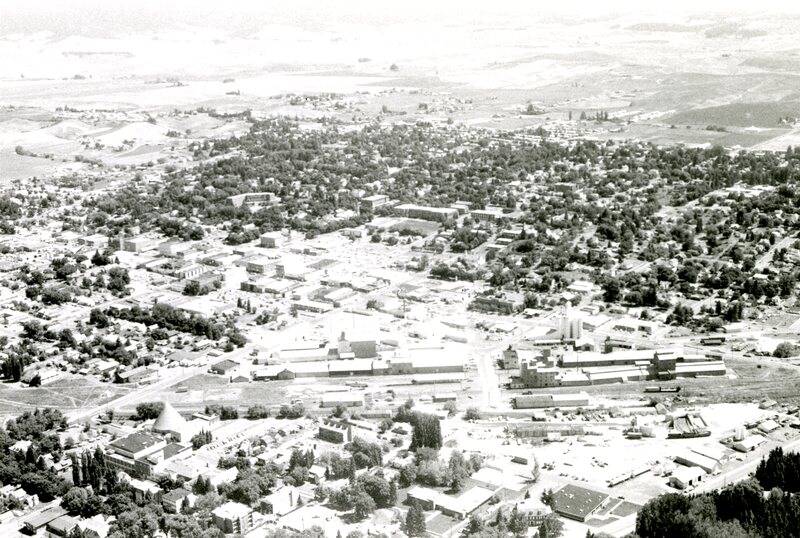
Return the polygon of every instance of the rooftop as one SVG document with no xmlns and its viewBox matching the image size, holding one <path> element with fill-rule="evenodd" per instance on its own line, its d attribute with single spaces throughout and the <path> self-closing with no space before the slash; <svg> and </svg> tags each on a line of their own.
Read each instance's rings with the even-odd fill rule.
<svg viewBox="0 0 800 538">
<path fill-rule="evenodd" d="M 569 484 L 568 484 L 553 494 L 553 507 L 554 511 L 567 515 L 578 518 L 582 520 L 596 509 L 608 498 L 608 494 Z"/>
<path fill-rule="evenodd" d="M 211 512 L 216 516 L 225 519 L 236 519 L 245 517 L 252 512 L 251 508 L 243 504 L 231 501 L 230 501 L 217 508 Z"/>
<path fill-rule="evenodd" d="M 146 433 L 137 432 L 111 442 L 109 446 L 116 449 L 132 453 L 137 453 L 157 445 L 166 442 L 159 437 Z"/>
</svg>

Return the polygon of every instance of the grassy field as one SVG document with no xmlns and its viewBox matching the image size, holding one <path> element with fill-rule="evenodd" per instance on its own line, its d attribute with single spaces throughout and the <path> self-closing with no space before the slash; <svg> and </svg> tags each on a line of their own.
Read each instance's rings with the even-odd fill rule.
<svg viewBox="0 0 800 538">
<path fill-rule="evenodd" d="M 797 116 L 800 109 L 800 103 L 788 101 L 770 102 L 734 103 L 718 106 L 695 109 L 677 113 L 666 120 L 676 124 L 709 125 L 717 125 L 739 127 L 747 127 L 752 126 L 770 128 L 779 127 L 779 118 L 783 116 Z"/>
<path fill-rule="evenodd" d="M 128 393 L 132 389 L 118 385 L 106 383 L 100 383 L 88 378 L 77 377 L 60 380 L 38 388 L 21 388 L 19 384 L 0 384 L 0 414 L 18 415 L 27 410 L 38 408 L 53 408 L 58 409 L 67 414 L 71 411 L 101 405 L 111 400 Z"/>
</svg>

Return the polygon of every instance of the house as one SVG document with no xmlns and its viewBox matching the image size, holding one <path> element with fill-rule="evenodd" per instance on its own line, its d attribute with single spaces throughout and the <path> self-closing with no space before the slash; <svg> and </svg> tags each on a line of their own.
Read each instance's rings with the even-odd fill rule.
<svg viewBox="0 0 800 538">
<path fill-rule="evenodd" d="M 239 367 L 239 363 L 228 359 L 226 359 L 211 366 L 210 371 L 216 374 L 225 375 Z"/>
<path fill-rule="evenodd" d="M 308 471 L 310 483 L 311 482 L 315 484 L 320 484 L 325 478 L 327 470 L 326 468 L 320 465 L 316 464 L 310 467 Z"/>
<path fill-rule="evenodd" d="M 253 510 L 246 505 L 239 503 L 230 501 L 212 511 L 212 523 L 225 534 L 232 533 L 243 534 L 249 531 L 254 526 Z"/>
<path fill-rule="evenodd" d="M 582 522 L 586 521 L 590 516 L 598 511 L 606 502 L 609 497 L 607 494 L 579 486 L 569 484 L 556 491 L 553 495 L 551 506 L 554 512 L 562 516 Z"/>
<path fill-rule="evenodd" d="M 166 512 L 173 513 L 180 513 L 187 502 L 189 507 L 193 507 L 196 496 L 190 492 L 182 488 L 177 488 L 164 495 L 162 499 L 162 504 Z"/>
<path fill-rule="evenodd" d="M 340 444 L 352 441 L 352 430 L 351 425 L 341 422 L 324 418 L 319 427 L 318 436 L 321 439 L 333 443 Z"/>
<path fill-rule="evenodd" d="M 678 466 L 673 472 L 669 480 L 670 485 L 679 489 L 686 489 L 690 487 L 695 486 L 701 482 L 706 473 L 704 470 L 699 467 L 694 466 L 690 467 L 682 466 Z"/>
<path fill-rule="evenodd" d="M 120 383 L 139 383 L 143 384 L 155 381 L 158 377 L 158 371 L 155 367 L 147 366 L 142 366 L 121 372 L 118 371 L 116 375 Z"/>
</svg>

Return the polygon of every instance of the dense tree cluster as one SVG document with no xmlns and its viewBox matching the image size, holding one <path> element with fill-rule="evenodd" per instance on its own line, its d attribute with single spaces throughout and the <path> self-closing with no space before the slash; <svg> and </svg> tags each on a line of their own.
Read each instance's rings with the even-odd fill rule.
<svg viewBox="0 0 800 538">
<path fill-rule="evenodd" d="M 174 330 L 208 338 L 212 340 L 218 340 L 224 335 L 224 326 L 211 320 L 200 317 L 192 314 L 188 314 L 170 305 L 163 303 L 156 303 L 148 311 L 136 305 L 128 309 L 122 308 L 110 307 L 104 310 L 93 309 L 90 314 L 90 324 L 103 325 L 107 323 L 109 317 L 142 324 L 149 326 L 155 325 L 166 330 Z"/>
<path fill-rule="evenodd" d="M 800 489 L 800 458 L 797 453 L 785 453 L 777 447 L 759 465 L 753 479 L 731 485 L 711 493 L 689 496 L 678 494 L 666 494 L 649 501 L 637 515 L 636 534 L 641 538 L 665 538 L 675 536 L 691 536 L 715 538 L 748 538 L 752 537 L 775 538 L 788 538 L 800 536 L 800 499 L 796 494 Z"/>
</svg>

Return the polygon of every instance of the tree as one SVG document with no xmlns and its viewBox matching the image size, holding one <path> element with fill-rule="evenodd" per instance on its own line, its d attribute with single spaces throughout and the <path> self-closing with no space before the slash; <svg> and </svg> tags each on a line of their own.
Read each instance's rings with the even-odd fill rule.
<svg viewBox="0 0 800 538">
<path fill-rule="evenodd" d="M 426 526 L 424 513 L 419 504 L 415 502 L 410 507 L 406 516 L 405 529 L 406 534 L 411 537 L 417 537 L 424 536 L 426 532 Z"/>
<path fill-rule="evenodd" d="M 464 415 L 464 419 L 469 421 L 476 420 L 481 420 L 482 417 L 480 411 L 477 407 L 469 407 L 466 411 Z"/>
<path fill-rule="evenodd" d="M 519 513 L 516 504 L 512 510 L 506 525 L 507 529 L 516 536 L 527 533 L 528 526 L 524 514 Z"/>
<path fill-rule="evenodd" d="M 137 418 L 140 420 L 147 420 L 156 419 L 162 411 L 164 407 L 164 402 L 147 402 L 136 405 Z"/>
<path fill-rule="evenodd" d="M 794 345 L 790 342 L 780 342 L 773 352 L 773 356 L 777 358 L 788 358 L 793 357 L 798 355 L 798 347 Z"/>
<path fill-rule="evenodd" d="M 41 386 L 41 378 L 39 374 L 37 373 L 30 379 L 29 384 L 30 387 L 37 387 Z"/>
<path fill-rule="evenodd" d="M 369 516 L 376 510 L 376 504 L 372 497 L 360 486 L 355 486 L 352 490 L 350 495 L 355 517 L 360 520 Z"/>
<path fill-rule="evenodd" d="M 558 518 L 558 517 L 551 513 L 547 515 L 538 528 L 537 535 L 540 538 L 557 538 L 562 537 L 564 525 Z"/>
<path fill-rule="evenodd" d="M 554 491 L 550 488 L 546 488 L 548 489 L 543 490 L 542 495 L 541 493 L 540 499 L 543 504 L 552 508 L 554 500 Z"/>
<path fill-rule="evenodd" d="M 621 297 L 621 288 L 620 284 L 616 279 L 610 278 L 603 283 L 603 300 L 610 303 L 614 303 L 619 301 Z"/>
<path fill-rule="evenodd" d="M 440 422 L 438 418 L 434 415 L 422 413 L 415 413 L 412 423 L 413 428 L 412 433 L 411 449 L 414 450 L 421 447 L 430 447 L 438 450 L 442 445 L 442 439 Z"/>
<path fill-rule="evenodd" d="M 271 415 L 270 414 L 269 410 L 265 405 L 255 404 L 257 405 L 250 406 L 247 411 L 246 417 L 251 420 L 267 418 Z"/>
</svg>

